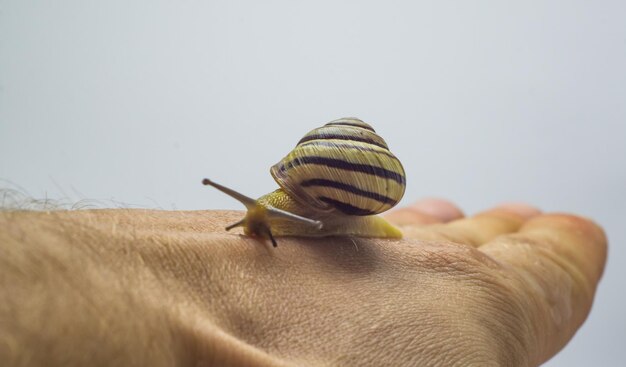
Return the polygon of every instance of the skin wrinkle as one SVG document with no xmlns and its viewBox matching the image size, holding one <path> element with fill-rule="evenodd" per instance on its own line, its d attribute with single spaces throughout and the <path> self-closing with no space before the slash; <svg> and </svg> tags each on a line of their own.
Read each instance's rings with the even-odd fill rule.
<svg viewBox="0 0 626 367">
<path fill-rule="evenodd" d="M 392 322 L 393 318 L 381 318 L 380 315 L 371 315 L 373 320 L 377 320 L 375 329 L 370 327 L 369 332 L 360 337 L 351 340 L 352 344 L 357 346 L 357 348 L 348 352 L 343 354 L 338 360 L 343 362 L 347 362 L 358 358 L 363 354 L 367 352 L 367 357 L 369 361 L 384 365 L 386 361 L 394 360 L 392 356 L 398 354 L 397 350 L 404 349 L 403 345 L 405 342 L 398 343 L 401 339 L 400 334 L 411 335 L 405 331 L 401 331 L 408 328 L 411 329 L 421 324 L 418 319 L 407 320 L 407 323 L 402 323 Z M 380 335 L 385 335 L 384 339 L 380 339 Z M 380 308 L 385 310 L 385 307 Z"/>
<path fill-rule="evenodd" d="M 491 284 L 496 291 L 489 293 L 489 296 L 494 298 L 491 302 L 486 302 L 486 306 L 494 311 L 489 313 L 498 316 L 497 323 L 489 318 L 484 320 L 486 325 L 493 327 L 494 334 L 504 331 L 510 337 L 502 340 L 509 340 L 508 346 L 500 350 L 505 351 L 516 350 L 518 356 L 532 356 L 539 347 L 541 342 L 534 336 L 544 330 L 537 330 L 534 326 L 533 318 L 529 310 L 527 294 L 520 295 L 518 291 L 520 282 L 522 283 L 518 269 L 506 263 L 500 262 L 500 268 L 490 272 L 490 276 L 482 279 L 485 284 Z M 536 362 L 532 362 L 532 358 L 527 358 L 524 362 L 520 361 L 515 365 L 536 365 Z M 512 353 L 508 353 L 506 356 L 502 356 L 502 360 L 510 359 Z"/>
<path fill-rule="evenodd" d="M 489 344 L 499 346 L 492 348 L 497 357 L 493 359 L 499 361 L 499 365 L 506 365 L 523 366 L 530 365 L 527 357 L 531 352 L 533 343 L 524 336 L 531 335 L 520 331 L 527 331 L 526 322 L 529 322 L 527 315 L 522 308 L 516 302 L 505 296 L 508 292 L 504 286 L 488 293 L 485 298 L 482 307 L 483 312 L 479 312 L 475 310 L 474 314 L 479 316 L 478 324 L 482 325 L 489 331 L 490 339 Z"/>
<path fill-rule="evenodd" d="M 321 329 L 328 329 L 339 328 L 343 330 L 354 329 L 358 329 L 357 325 L 362 322 L 360 317 L 351 320 L 341 317 L 333 317 L 333 315 L 339 315 L 345 312 L 346 307 L 350 308 L 353 306 L 349 302 L 350 296 L 344 294 L 345 287 L 338 288 L 330 288 L 330 292 L 326 292 L 323 296 L 333 301 L 328 301 L 324 299 L 302 299 L 303 305 L 294 310 L 305 310 L 310 303 L 316 311 L 316 313 L 308 316 L 304 313 L 297 312 L 295 313 L 301 315 L 300 321 L 301 325 L 295 324 L 296 328 L 291 329 L 298 333 L 292 334 L 297 339 L 304 332 L 312 326 L 320 327 L 327 323 L 327 326 Z M 342 320 L 340 324 L 326 322 L 324 317 L 320 318 L 321 315 L 328 315 L 329 321 L 338 318 Z M 322 332 L 318 337 L 320 341 L 328 337 Z M 338 344 L 332 348 L 324 351 L 331 354 Z M 339 342 L 344 346 L 349 339 L 344 339 Z M 346 301 L 337 300 L 342 298 L 346 298 Z M 360 302 L 358 302 L 360 307 L 364 305 Z M 323 350 L 329 348 L 323 346 Z M 322 348 L 322 345 L 317 346 Z"/>
<path fill-rule="evenodd" d="M 230 288 L 224 286 L 220 274 L 230 274 L 239 271 L 230 267 L 228 262 L 217 263 L 217 267 L 211 266 L 198 273 L 198 269 L 203 269 L 208 264 L 215 264 L 210 253 L 202 250 L 203 242 L 192 243 L 188 241 L 183 244 L 165 247 L 152 247 L 143 249 L 143 255 L 148 265 L 164 279 L 173 279 L 180 287 L 186 290 L 185 295 L 191 295 L 206 308 L 213 311 L 230 308 L 232 304 L 240 304 L 236 301 L 230 302 L 227 296 L 231 292 Z M 228 330 L 234 327 L 223 319 L 220 325 Z M 211 295 L 210 299 L 204 298 L 199 295 Z M 174 256 L 181 253 L 183 256 Z"/>
<path fill-rule="evenodd" d="M 478 324 L 488 327 L 494 337 L 491 343 L 496 343 L 502 346 L 499 350 L 507 351 L 514 350 L 526 351 L 528 343 L 516 337 L 518 329 L 524 325 L 519 316 L 523 313 L 521 309 L 508 301 L 508 297 L 501 297 L 500 294 L 507 294 L 507 286 L 498 275 L 502 273 L 502 267 L 494 265 L 494 261 L 481 254 L 474 257 L 460 257 L 454 261 L 455 266 L 446 268 L 453 269 L 452 273 L 444 272 L 448 275 L 464 282 L 463 290 L 474 296 L 475 302 L 470 302 L 463 306 L 463 309 L 474 309 L 466 318 L 472 318 L 479 317 Z M 525 365 L 519 361 L 512 362 L 509 356 L 500 356 L 501 365 Z M 493 312 L 487 312 L 490 317 L 483 318 L 479 316 L 485 313 L 484 308 Z M 497 319 L 494 323 L 493 316 L 503 315 L 504 317 Z M 472 249 L 468 250 L 473 253 L 480 253 L 479 251 Z M 463 294 L 456 296 L 464 300 Z"/>
<path fill-rule="evenodd" d="M 516 271 L 520 274 L 520 280 L 528 289 L 530 307 L 533 307 L 537 315 L 542 315 L 541 319 L 546 321 L 539 323 L 535 323 L 537 328 L 543 329 L 543 332 L 548 334 L 546 339 L 555 339 L 559 349 L 564 345 L 565 341 L 560 341 L 556 338 L 558 334 L 557 330 L 564 325 L 570 324 L 572 315 L 569 303 L 570 297 L 558 297 L 562 294 L 569 296 L 572 292 L 572 281 L 570 276 L 563 268 L 558 276 L 561 280 L 558 287 L 551 286 L 542 281 L 542 277 L 540 274 L 519 270 Z M 537 343 L 536 348 L 539 356 L 547 354 L 546 347 L 543 343 Z M 559 315 L 554 314 L 556 300 L 560 300 Z M 574 321 L 575 328 L 582 323 L 584 319 Z M 545 325 L 553 325 L 556 330 L 547 329 Z M 554 272 L 555 267 L 548 271 Z M 557 268 L 562 265 L 556 263 Z M 549 261 L 547 257 L 543 261 Z M 550 334 L 555 334 L 552 338 Z"/>
<path fill-rule="evenodd" d="M 549 240 L 543 240 L 539 243 L 535 240 L 528 240 L 523 234 L 507 239 L 506 246 L 514 248 L 518 250 L 525 249 L 528 258 L 535 258 L 539 261 L 550 264 L 535 268 L 535 273 L 516 267 L 512 267 L 512 272 L 518 274 L 517 281 L 520 285 L 528 289 L 527 293 L 534 297 L 539 304 L 534 306 L 537 314 L 546 313 L 541 310 L 554 310 L 554 302 L 550 303 L 550 300 L 560 300 L 565 303 L 559 307 L 561 315 L 557 315 L 557 320 L 552 312 L 551 318 L 559 324 L 573 324 L 567 320 L 572 308 L 570 300 L 575 291 L 583 294 L 574 299 L 591 300 L 596 287 L 590 287 L 586 279 L 578 269 L 567 263 L 553 253 L 549 244 Z M 558 288 L 541 280 L 547 277 L 537 272 L 542 269 L 559 275 L 550 275 L 551 279 L 559 278 Z M 584 321 L 589 306 L 584 306 L 582 314 L 583 318 L 573 322 L 574 330 Z M 543 343 L 538 343 L 536 350 L 544 347 Z M 557 343 L 559 350 L 566 340 Z M 538 325 L 537 328 L 545 329 L 544 325 Z M 575 284 L 577 288 L 571 288 Z M 545 315 L 543 319 L 549 319 Z M 537 256 L 538 252 L 542 256 Z"/>
<path fill-rule="evenodd" d="M 211 323 L 207 323 L 201 312 L 195 314 L 194 318 L 189 318 L 190 313 L 181 313 L 181 316 L 184 320 L 180 322 L 182 333 L 184 340 L 189 347 L 187 355 L 198 356 L 197 358 L 189 358 L 190 363 L 186 364 L 193 366 L 220 366 L 224 365 L 231 366 L 294 366 L 296 365 L 276 358 L 235 338 L 228 333 L 226 333 Z"/>
<path fill-rule="evenodd" d="M 499 264 L 479 251 L 471 247 L 453 243 L 449 243 L 444 251 L 429 251 L 426 244 L 422 243 L 421 251 L 424 251 L 428 260 L 423 262 L 430 265 L 435 272 L 442 276 L 450 277 L 456 280 L 464 279 L 471 288 L 484 291 L 482 292 L 473 292 L 479 294 L 497 294 L 506 287 L 495 277 L 486 275 L 491 273 L 495 270 L 501 273 L 501 268 Z M 523 342 L 519 339 L 514 337 L 516 329 L 520 323 L 510 323 L 507 334 L 510 341 L 504 344 L 508 346 L 502 350 L 510 350 L 513 345 L 522 345 L 516 349 L 526 350 L 528 342 Z M 519 311 L 511 315 L 508 310 L 513 306 L 509 304 L 508 306 L 490 307 L 498 310 L 493 314 L 503 314 L 507 315 L 514 320 L 520 320 L 517 316 L 522 310 L 518 307 L 513 307 Z M 498 327 L 493 327 L 494 334 L 499 336 L 495 341 L 502 341 L 501 337 L 502 329 Z M 504 300 L 493 301 L 484 302 L 485 306 L 504 304 Z M 484 320 L 480 323 L 493 324 L 493 320 Z M 510 361 L 510 357 L 503 357 L 502 361 Z M 446 253 L 446 257 L 441 255 Z M 485 271 L 476 271 L 482 269 Z"/>
<path fill-rule="evenodd" d="M 221 295 L 220 298 L 224 298 L 227 303 L 232 305 L 233 304 L 237 305 L 238 303 L 239 305 L 239 299 L 235 300 L 234 302 L 226 301 L 228 298 L 228 296 L 224 294 Z M 245 314 L 242 309 L 239 309 L 237 313 L 235 313 L 241 316 L 241 315 Z M 276 282 L 276 280 L 272 280 L 273 284 L 277 283 Z M 236 271 L 231 272 L 232 271 L 228 270 L 229 273 L 233 273 L 234 272 L 236 273 Z M 202 288 L 197 291 L 202 292 Z M 272 340 L 272 338 L 267 338 L 268 340 Z M 253 307 L 255 306 L 253 305 L 252 305 Z M 244 324 L 246 324 L 245 321 Z"/>
</svg>

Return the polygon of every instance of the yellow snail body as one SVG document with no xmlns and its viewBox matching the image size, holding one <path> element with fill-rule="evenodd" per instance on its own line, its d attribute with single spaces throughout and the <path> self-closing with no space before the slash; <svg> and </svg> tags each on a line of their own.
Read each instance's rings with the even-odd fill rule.
<svg viewBox="0 0 626 367">
<path fill-rule="evenodd" d="M 275 236 L 305 236 L 310 237 L 343 236 L 401 238 L 401 231 L 377 215 L 398 204 L 404 193 L 406 185 L 405 172 L 399 160 L 390 152 L 386 143 L 371 126 L 356 118 L 342 118 L 313 130 L 303 137 L 289 154 L 269 170 L 280 188 L 255 200 L 207 179 L 203 183 L 214 187 L 242 202 L 247 208 L 246 216 L 240 221 L 228 227 L 227 230 L 243 225 L 245 234 L 270 239 L 276 247 Z"/>
</svg>

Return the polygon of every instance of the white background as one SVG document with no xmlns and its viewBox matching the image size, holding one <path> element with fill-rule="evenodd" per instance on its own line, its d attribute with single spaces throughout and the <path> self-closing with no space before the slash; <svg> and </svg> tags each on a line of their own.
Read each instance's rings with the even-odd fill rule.
<svg viewBox="0 0 626 367">
<path fill-rule="evenodd" d="M 18 189 L 34 198 L 51 198 L 86 206 L 133 206 L 170 209 L 241 208 L 235 201 L 199 183 L 206 176 L 255 197 L 276 188 L 268 170 L 308 131 L 332 119 L 354 115 L 371 123 L 405 164 L 409 184 L 403 204 L 425 196 L 449 197 L 470 214 L 503 201 L 527 201 L 547 211 L 569 211 L 592 217 L 606 227 L 610 241 L 609 263 L 590 317 L 570 344 L 546 366 L 623 366 L 626 342 L 625 241 L 626 167 L 626 7 L 622 1 L 386 1 L 240 1 L 0 1 L 0 180 L 0 187 Z"/>
</svg>

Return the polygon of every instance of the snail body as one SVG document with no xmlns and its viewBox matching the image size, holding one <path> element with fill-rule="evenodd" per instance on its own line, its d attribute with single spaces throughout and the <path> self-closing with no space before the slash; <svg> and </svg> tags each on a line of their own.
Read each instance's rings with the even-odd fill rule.
<svg viewBox="0 0 626 367">
<path fill-rule="evenodd" d="M 305 236 L 309 237 L 344 236 L 401 238 L 402 232 L 377 215 L 397 204 L 404 194 L 406 183 L 404 170 L 399 160 L 390 152 L 386 143 L 371 126 L 356 118 L 343 118 L 329 123 L 306 134 L 291 152 L 271 168 L 270 173 L 281 188 L 255 200 L 207 179 L 202 182 L 206 185 L 211 185 L 242 202 L 248 210 L 244 218 L 226 229 L 243 226 L 245 234 L 271 239 L 276 246 L 275 236 Z"/>
</svg>

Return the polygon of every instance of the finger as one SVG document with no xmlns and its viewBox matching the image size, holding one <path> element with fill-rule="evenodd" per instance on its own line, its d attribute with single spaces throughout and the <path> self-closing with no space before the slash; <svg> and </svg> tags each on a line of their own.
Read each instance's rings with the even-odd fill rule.
<svg viewBox="0 0 626 367">
<path fill-rule="evenodd" d="M 550 214 L 536 217 L 525 223 L 518 233 L 508 236 L 503 236 L 481 247 L 480 250 L 507 266 L 512 276 L 512 287 L 522 305 L 520 309 L 527 313 L 531 328 L 528 338 L 537 352 L 537 362 L 541 363 L 549 358 L 555 353 L 570 339 L 586 317 L 590 309 L 597 284 L 603 272 L 607 253 L 607 241 L 603 230 L 591 221 L 580 217 L 563 214 Z"/>
<path fill-rule="evenodd" d="M 526 220 L 540 213 L 538 209 L 525 204 L 502 204 L 502 205 L 476 215 L 472 217 L 459 219 L 446 224 L 437 224 L 421 227 L 407 228 L 403 228 L 406 236 L 426 240 L 442 240 L 449 241 L 471 245 L 476 247 L 481 245 L 500 235 L 516 232 L 522 226 Z"/>
<path fill-rule="evenodd" d="M 441 199 L 428 198 L 417 201 L 411 205 L 394 210 L 384 215 L 386 219 L 395 224 L 400 226 L 411 225 L 418 225 L 447 222 L 464 217 L 461 210 L 455 205 L 449 201 Z"/>
</svg>

